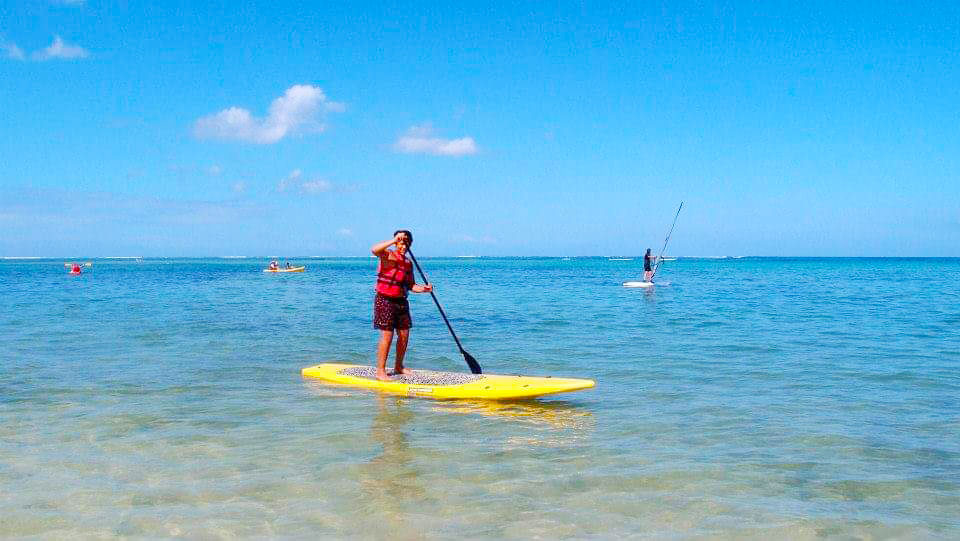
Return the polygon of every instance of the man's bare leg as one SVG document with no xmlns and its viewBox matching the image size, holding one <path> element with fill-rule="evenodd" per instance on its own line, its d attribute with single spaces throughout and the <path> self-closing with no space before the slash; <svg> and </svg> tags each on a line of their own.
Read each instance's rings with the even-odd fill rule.
<svg viewBox="0 0 960 541">
<path fill-rule="evenodd" d="M 393 337 L 393 330 L 381 330 L 381 337 L 378 344 L 377 353 L 377 357 L 376 376 L 378 380 L 385 381 L 390 381 L 385 368 L 386 362 Z M 399 338 L 398 340 L 398 350 L 399 348 Z"/>
<path fill-rule="evenodd" d="M 404 367 L 403 362 L 407 348 L 409 336 L 409 329 L 397 329 L 397 339 L 395 359 L 395 370 L 397 374 L 412 374 L 411 370 Z"/>
</svg>

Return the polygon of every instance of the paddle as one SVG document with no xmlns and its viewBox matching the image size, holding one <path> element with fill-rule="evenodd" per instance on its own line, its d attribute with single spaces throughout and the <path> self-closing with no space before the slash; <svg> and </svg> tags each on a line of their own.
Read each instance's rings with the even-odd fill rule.
<svg viewBox="0 0 960 541">
<path fill-rule="evenodd" d="M 447 317 L 435 294 L 431 289 L 430 294 L 434 301 L 447 327 L 455 341 L 460 351 L 473 374 L 481 374 L 482 370 L 476 359 L 466 351 L 464 350 Z M 418 263 L 413 253 L 408 248 L 407 251 L 425 283 L 430 284 L 428 279 Z"/>
<path fill-rule="evenodd" d="M 650 280 L 652 282 L 654 277 L 659 269 L 661 264 L 663 260 L 663 255 L 671 236 L 677 221 L 678 217 L 683 205 L 683 201 L 681 201 L 680 205 L 677 210 L 676 214 L 670 229 L 666 237 L 662 248 L 657 258 Z"/>
</svg>

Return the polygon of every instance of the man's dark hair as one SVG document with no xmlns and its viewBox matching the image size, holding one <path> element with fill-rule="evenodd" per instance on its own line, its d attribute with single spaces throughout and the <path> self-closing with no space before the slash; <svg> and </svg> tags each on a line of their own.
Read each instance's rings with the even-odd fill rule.
<svg viewBox="0 0 960 541">
<path fill-rule="evenodd" d="M 405 230 L 399 230 L 395 231 L 393 235 L 395 236 L 400 233 L 403 233 L 407 237 L 409 245 L 413 243 L 413 237 L 412 233 L 408 230 L 403 229 Z"/>
</svg>

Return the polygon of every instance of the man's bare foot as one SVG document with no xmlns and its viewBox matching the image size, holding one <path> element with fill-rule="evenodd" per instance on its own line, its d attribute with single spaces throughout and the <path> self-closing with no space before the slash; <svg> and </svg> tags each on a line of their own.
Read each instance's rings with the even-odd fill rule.
<svg viewBox="0 0 960 541">
<path fill-rule="evenodd" d="M 385 370 L 377 370 L 376 374 L 376 378 L 381 381 L 390 381 L 390 378 Z"/>
<path fill-rule="evenodd" d="M 395 374 L 409 375 L 413 375 L 413 370 L 410 369 L 405 367 L 400 367 L 395 369 Z"/>
</svg>

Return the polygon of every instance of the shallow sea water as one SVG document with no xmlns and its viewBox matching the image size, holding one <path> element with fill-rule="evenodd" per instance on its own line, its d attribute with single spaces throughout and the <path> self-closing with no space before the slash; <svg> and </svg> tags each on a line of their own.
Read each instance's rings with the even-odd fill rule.
<svg viewBox="0 0 960 541">
<path fill-rule="evenodd" d="M 473 538 L 959 538 L 960 517 L 960 259 L 683 259 L 665 263 L 658 280 L 671 282 L 646 290 L 619 286 L 642 275 L 642 261 L 599 258 L 422 258 L 421 262 L 466 349 L 491 373 L 593 377 L 597 388 L 525 402 L 438 402 L 331 386 L 301 378 L 300 368 L 325 361 L 371 364 L 377 335 L 371 326 L 373 259 L 300 259 L 306 274 L 264 274 L 265 259 L 98 260 L 80 277 L 67 276 L 61 260 L 0 260 L 0 537 L 377 538 L 422 539 Z M 415 323 L 407 365 L 434 370 L 467 371 L 428 294 L 410 299 Z"/>
</svg>

